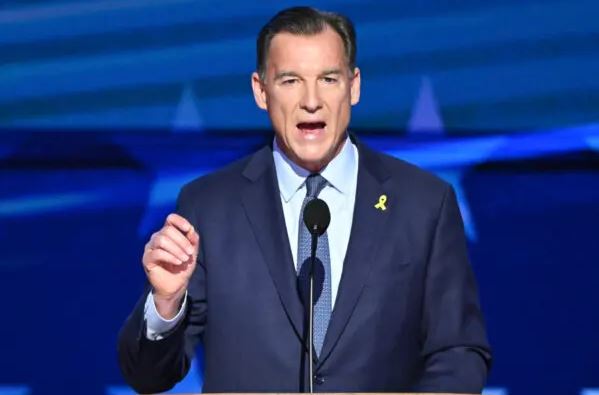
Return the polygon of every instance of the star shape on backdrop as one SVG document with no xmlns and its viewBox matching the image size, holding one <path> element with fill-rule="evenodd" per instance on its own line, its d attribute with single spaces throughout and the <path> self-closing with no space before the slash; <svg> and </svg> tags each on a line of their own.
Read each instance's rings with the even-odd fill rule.
<svg viewBox="0 0 599 395">
<path fill-rule="evenodd" d="M 177 106 L 172 124 L 172 128 L 173 132 L 185 131 L 202 132 L 203 130 L 203 119 L 198 108 L 198 101 L 192 85 L 191 83 L 187 83 L 183 88 L 180 100 Z"/>
<path fill-rule="evenodd" d="M 148 199 L 144 213 L 138 227 L 138 234 L 141 238 L 147 235 L 161 223 L 176 199 L 179 189 L 186 183 L 203 174 L 196 170 L 188 172 L 172 171 L 163 171 L 159 170 L 150 188 Z M 181 98 L 175 111 L 174 118 L 172 122 L 172 132 L 187 132 L 194 131 L 199 132 L 203 131 L 203 121 L 198 106 L 198 102 L 191 83 L 188 83 L 183 86 Z"/>
<path fill-rule="evenodd" d="M 423 134 L 430 135 L 436 135 L 440 136 L 444 134 L 444 124 L 439 109 L 438 102 L 435 96 L 431 80 L 429 76 L 423 76 L 417 98 L 413 106 L 407 129 L 409 135 L 415 135 Z"/>
<path fill-rule="evenodd" d="M 445 132 L 444 125 L 438 101 L 434 92 L 432 81 L 429 76 L 423 76 L 421 82 L 418 94 L 412 109 L 412 113 L 407 126 L 407 132 L 409 136 L 434 136 L 442 138 Z M 474 221 L 462 183 L 464 173 L 468 168 L 464 166 L 455 166 L 452 168 L 444 168 L 440 170 L 431 169 L 439 176 L 444 179 L 452 185 L 455 191 L 465 228 L 466 235 L 470 241 L 477 241 L 477 235 Z M 427 164 L 417 161 L 415 164 L 430 168 Z M 397 153 L 397 157 L 407 159 L 401 153 Z M 484 154 L 480 159 L 484 159 Z"/>
</svg>

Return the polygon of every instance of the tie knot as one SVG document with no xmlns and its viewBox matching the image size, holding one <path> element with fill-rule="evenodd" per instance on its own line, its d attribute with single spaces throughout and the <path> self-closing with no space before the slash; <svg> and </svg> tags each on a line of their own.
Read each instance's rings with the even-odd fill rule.
<svg viewBox="0 0 599 395">
<path fill-rule="evenodd" d="M 305 181 L 307 190 L 306 197 L 311 198 L 316 198 L 318 195 L 327 184 L 327 180 L 318 173 L 309 175 Z"/>
</svg>

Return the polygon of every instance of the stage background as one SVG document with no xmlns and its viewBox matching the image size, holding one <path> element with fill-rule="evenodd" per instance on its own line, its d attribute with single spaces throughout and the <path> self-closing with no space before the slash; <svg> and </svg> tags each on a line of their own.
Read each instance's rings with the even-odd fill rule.
<svg viewBox="0 0 599 395">
<path fill-rule="evenodd" d="M 144 243 L 172 208 L 180 185 L 249 153 L 272 138 L 266 114 L 257 109 L 250 92 L 250 75 L 255 63 L 255 37 L 262 24 L 279 9 L 294 4 L 288 1 L 100 0 L 96 1 L 1 1 L 0 5 L 0 301 L 0 394 L 129 394 L 116 365 L 116 333 L 142 291 L 144 279 L 140 261 Z M 351 129 L 368 145 L 427 168 L 452 183 L 458 195 L 495 360 L 486 393 L 495 395 L 544 394 L 599 394 L 599 317 L 596 298 L 599 281 L 599 26 L 599 1 L 380 1 L 332 0 L 307 3 L 345 13 L 355 21 L 359 40 L 358 57 L 363 83 L 361 103 L 354 108 Z M 191 372 L 177 390 L 200 391 L 202 369 L 201 350 Z"/>
</svg>

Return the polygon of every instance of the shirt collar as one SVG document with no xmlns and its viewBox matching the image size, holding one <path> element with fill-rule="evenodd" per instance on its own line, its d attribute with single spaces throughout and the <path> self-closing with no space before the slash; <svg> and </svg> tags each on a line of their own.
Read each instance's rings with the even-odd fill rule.
<svg viewBox="0 0 599 395">
<path fill-rule="evenodd" d="M 273 144 L 273 154 L 278 183 L 280 191 L 285 202 L 288 202 L 303 185 L 306 178 L 312 173 L 301 167 L 289 159 L 283 152 L 277 143 L 275 138 Z M 331 186 L 343 194 L 349 193 L 350 186 L 347 180 L 351 179 L 354 170 L 357 165 L 356 157 L 351 140 L 347 136 L 343 146 L 339 153 L 320 173 L 328 182 Z"/>
</svg>

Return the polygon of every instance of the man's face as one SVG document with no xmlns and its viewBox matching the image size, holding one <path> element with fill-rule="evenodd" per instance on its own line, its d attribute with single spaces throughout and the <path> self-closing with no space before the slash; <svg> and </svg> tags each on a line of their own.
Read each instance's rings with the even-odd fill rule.
<svg viewBox="0 0 599 395">
<path fill-rule="evenodd" d="M 255 72 L 252 76 L 252 85 L 256 102 L 259 107 L 268 111 L 279 145 L 286 155 L 298 165 L 313 172 L 318 172 L 332 160 L 342 148 L 350 118 L 351 106 L 359 102 L 360 88 L 360 76 L 359 69 L 349 70 L 341 37 L 333 29 L 327 28 L 322 32 L 314 35 L 304 36 L 287 33 L 278 33 L 273 37 L 269 49 L 264 80 Z"/>
</svg>

